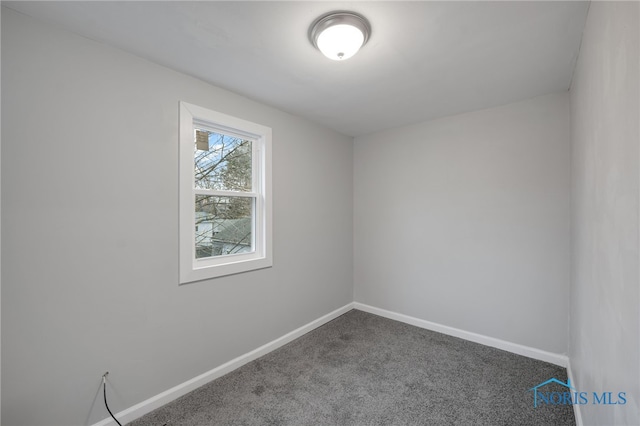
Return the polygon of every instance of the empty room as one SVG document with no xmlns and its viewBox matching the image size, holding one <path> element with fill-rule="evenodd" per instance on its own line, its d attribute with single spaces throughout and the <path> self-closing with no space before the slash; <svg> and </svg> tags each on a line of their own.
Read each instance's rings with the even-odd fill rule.
<svg viewBox="0 0 640 426">
<path fill-rule="evenodd" d="M 356 1 L 157 1 L 1 1 L 1 325 L 0 422 L 6 426 L 395 425 L 551 425 L 640 426 L 640 3 L 635 1 Z"/>
</svg>

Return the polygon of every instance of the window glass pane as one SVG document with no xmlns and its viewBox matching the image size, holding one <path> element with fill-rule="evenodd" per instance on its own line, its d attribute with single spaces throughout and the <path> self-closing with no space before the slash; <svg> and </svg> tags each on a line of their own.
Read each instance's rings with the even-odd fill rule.
<svg viewBox="0 0 640 426">
<path fill-rule="evenodd" d="M 195 145 L 194 155 L 195 177 L 195 189 L 206 189 L 236 191 L 252 191 L 252 142 L 247 140 L 196 128 L 194 133 Z"/>
<path fill-rule="evenodd" d="M 254 251 L 252 234 L 254 199 L 249 197 L 228 197 L 196 195 L 195 204 L 195 237 L 196 259 L 201 258 L 250 252 Z"/>
</svg>

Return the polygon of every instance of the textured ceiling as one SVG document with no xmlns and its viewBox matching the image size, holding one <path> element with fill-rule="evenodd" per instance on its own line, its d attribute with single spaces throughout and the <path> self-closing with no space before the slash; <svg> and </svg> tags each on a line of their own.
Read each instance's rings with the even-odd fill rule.
<svg viewBox="0 0 640 426">
<path fill-rule="evenodd" d="M 323 124 L 345 134 L 355 136 L 444 116 L 503 104 L 569 88 L 588 8 L 586 2 L 291 2 L 187 2 L 83 2 L 2 2 L 5 6 L 65 28 L 89 38 L 115 46 L 150 60 L 251 98 Z M 373 26 L 370 40 L 356 56 L 343 62 L 330 61 L 313 48 L 307 38 L 308 27 L 319 15 L 333 10 L 351 10 L 365 15 Z"/>
</svg>

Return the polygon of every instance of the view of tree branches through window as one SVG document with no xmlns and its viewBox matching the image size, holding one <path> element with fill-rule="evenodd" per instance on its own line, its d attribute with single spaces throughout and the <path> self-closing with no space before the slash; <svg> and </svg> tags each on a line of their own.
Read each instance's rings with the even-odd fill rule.
<svg viewBox="0 0 640 426">
<path fill-rule="evenodd" d="M 255 200 L 252 192 L 252 141 L 201 129 L 195 129 L 195 148 L 194 152 L 195 186 L 197 193 L 195 197 L 195 234 L 196 258 L 201 258 L 240 253 L 253 252 L 253 240 L 252 236 L 254 204 Z M 246 193 L 244 197 L 229 195 L 227 191 Z"/>
</svg>

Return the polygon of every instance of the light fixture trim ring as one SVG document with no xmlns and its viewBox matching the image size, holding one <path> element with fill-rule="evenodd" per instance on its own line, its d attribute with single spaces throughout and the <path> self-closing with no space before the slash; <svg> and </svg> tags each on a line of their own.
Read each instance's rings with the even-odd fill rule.
<svg viewBox="0 0 640 426">
<path fill-rule="evenodd" d="M 313 22 L 309 29 L 308 37 L 314 47 L 319 48 L 317 42 L 318 38 L 323 31 L 335 25 L 350 25 L 356 27 L 362 32 L 364 39 L 361 47 L 365 45 L 370 37 L 371 31 L 371 27 L 369 21 L 363 16 L 357 13 L 349 11 L 333 11 L 321 16 Z"/>
</svg>

